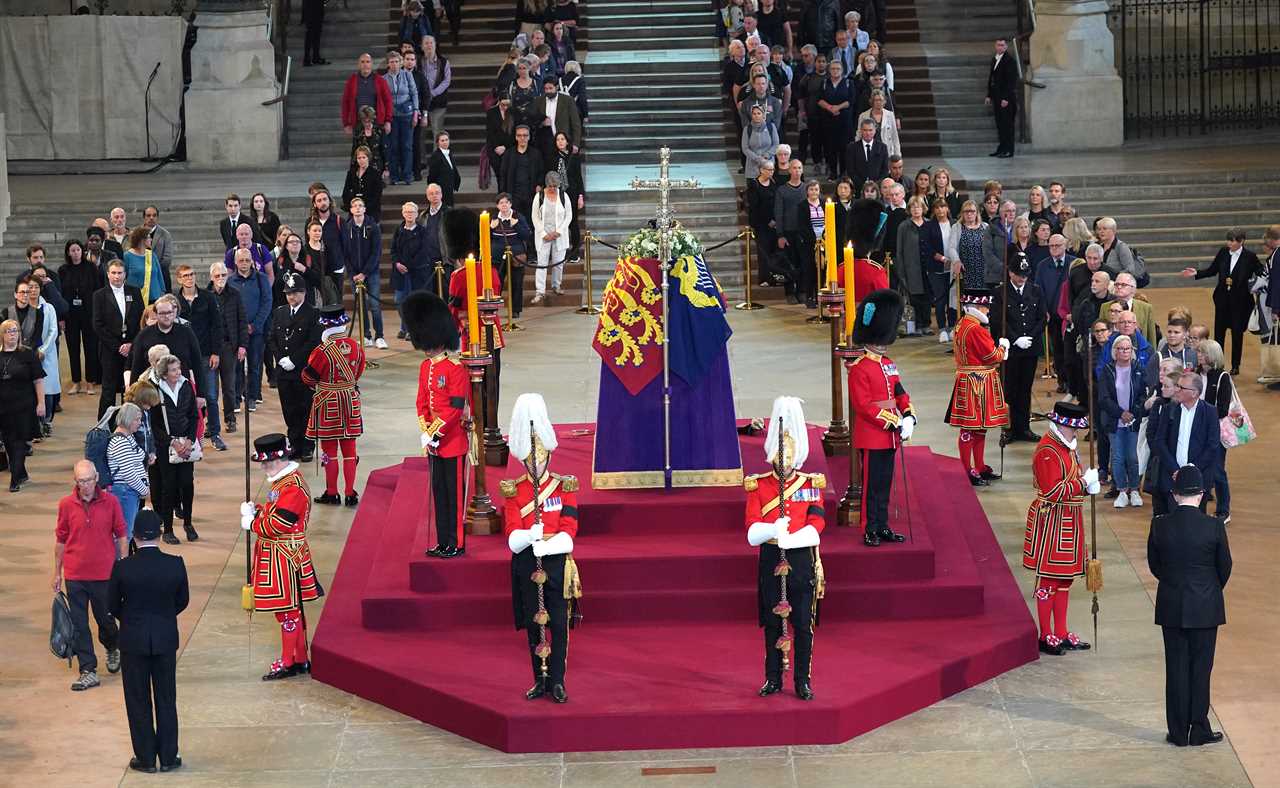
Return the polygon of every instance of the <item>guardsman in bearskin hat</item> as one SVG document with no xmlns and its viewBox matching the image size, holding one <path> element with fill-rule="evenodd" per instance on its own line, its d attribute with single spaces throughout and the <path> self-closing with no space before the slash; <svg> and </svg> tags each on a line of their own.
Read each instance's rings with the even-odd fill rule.
<svg viewBox="0 0 1280 788">
<path fill-rule="evenodd" d="M 887 347 L 895 341 L 903 306 L 901 297 L 895 290 L 883 289 L 870 293 L 858 306 L 852 334 L 852 342 L 864 348 L 864 354 L 855 360 L 847 374 L 853 422 L 853 445 L 861 454 L 863 502 L 861 514 L 865 528 L 864 543 L 872 548 L 884 542 L 902 542 L 905 538 L 888 527 L 888 506 L 893 478 L 895 452 L 912 434 L 916 421 L 909 396 L 902 384 L 896 364 L 884 354 Z"/>
<path fill-rule="evenodd" d="M 577 478 L 549 472 L 549 458 L 557 446 L 556 435 L 548 417 L 545 403 L 540 394 L 524 393 L 515 401 L 510 424 L 510 449 L 527 470 L 520 478 L 502 481 L 504 531 L 512 554 L 512 579 L 515 627 L 526 631 L 535 684 L 524 695 L 530 701 L 548 694 L 557 703 L 567 703 L 565 680 L 569 630 L 573 622 L 576 600 L 581 597 L 581 587 L 572 553 L 578 529 Z"/>
<path fill-rule="evenodd" d="M 254 441 L 254 460 L 260 463 L 270 485 L 266 504 L 259 506 L 246 500 L 241 507 L 241 527 L 256 536 L 252 557 L 254 611 L 275 613 L 281 627 L 282 656 L 271 664 L 269 672 L 261 678 L 265 681 L 272 681 L 310 672 L 306 625 L 303 603 L 317 599 L 325 594 L 316 576 L 306 536 L 310 507 L 309 490 L 297 462 L 290 459 L 290 449 L 286 436 L 278 433 L 262 435 Z"/>
<path fill-rule="evenodd" d="M 849 211 L 849 238 L 855 246 L 855 300 L 861 303 L 872 291 L 889 288 L 889 279 L 885 267 L 871 258 L 871 253 L 878 248 L 878 240 L 888 216 L 882 204 L 873 199 L 857 199 Z M 838 265 L 839 286 L 844 287 L 845 275 L 842 257 Z M 843 256 L 843 249 L 837 252 Z"/>
<path fill-rule="evenodd" d="M 302 369 L 321 340 L 321 329 L 317 308 L 306 303 L 307 285 L 302 276 L 292 271 L 283 276 L 283 289 L 287 302 L 276 308 L 273 313 L 271 333 L 277 356 L 277 389 L 294 459 L 304 463 L 312 460 L 314 444 L 307 434 L 308 421 L 312 410 L 312 391 L 302 380 Z"/>
<path fill-rule="evenodd" d="M 961 430 L 958 443 L 961 460 L 968 472 L 972 486 L 987 486 L 989 481 L 1001 478 L 984 460 L 986 433 L 987 429 L 1005 427 L 1009 422 L 1009 413 L 1000 377 L 1000 362 L 1006 357 L 1010 344 L 1007 338 L 1001 338 L 997 345 L 987 327 L 994 298 L 989 290 L 964 290 L 960 300 L 965 314 L 958 320 L 953 337 L 953 351 L 956 367 L 953 390 L 945 421 Z"/>
<path fill-rule="evenodd" d="M 423 450 L 430 459 L 432 495 L 438 544 L 427 550 L 427 555 L 444 558 L 458 557 L 466 553 L 463 529 L 466 505 L 467 458 L 471 425 L 470 393 L 471 389 L 469 373 L 457 358 L 449 354 L 457 350 L 459 338 L 456 326 L 445 302 L 433 293 L 415 290 L 401 304 L 402 323 L 414 347 L 424 352 L 428 358 L 421 363 L 416 403 Z"/>
<path fill-rule="evenodd" d="M 314 390 L 311 411 L 306 430 L 307 438 L 319 441 L 326 478 L 325 492 L 314 499 L 316 503 L 336 505 L 344 501 L 338 494 L 339 456 L 341 452 L 341 467 L 345 480 L 345 504 L 353 508 L 358 502 L 355 484 L 357 464 L 356 441 L 363 433 L 361 399 L 358 382 L 366 367 L 366 357 L 358 339 L 343 335 L 350 320 L 340 304 L 321 306 L 319 322 L 322 327 L 321 344 L 312 351 L 302 371 L 302 382 Z"/>
<path fill-rule="evenodd" d="M 442 242 L 446 255 L 457 263 L 448 281 L 448 303 L 461 337 L 466 337 L 468 332 L 466 303 L 467 289 L 465 262 L 468 253 L 478 255 L 478 216 L 470 209 L 450 208 L 443 219 Z M 492 401 L 492 413 L 496 414 L 501 366 L 501 350 L 505 345 L 500 317 L 495 314 L 490 316 L 481 315 L 482 329 L 481 336 L 484 336 L 483 326 L 493 326 L 492 369 L 486 369 L 486 394 Z M 502 294 L 502 283 L 499 277 L 500 265 L 491 265 L 489 287 L 497 296 Z M 476 270 L 478 291 L 482 297 L 487 283 L 483 282 L 483 266 L 478 264 Z"/>
<path fill-rule="evenodd" d="M 758 617 L 764 630 L 765 660 L 765 681 L 758 694 L 763 697 L 780 691 L 789 660 L 794 662 L 794 689 L 803 701 L 815 697 L 810 685 L 812 654 L 818 602 L 826 589 L 818 547 L 825 522 L 822 494 L 827 482 L 823 474 L 809 474 L 799 471 L 809 452 L 808 435 L 800 398 L 782 396 L 775 400 L 765 442 L 766 456 L 773 469 L 767 473 L 747 476 L 743 482 L 747 494 L 746 517 L 748 543 L 760 548 L 758 568 Z"/>
<path fill-rule="evenodd" d="M 1023 552 L 1023 566 L 1037 575 L 1035 595 L 1040 630 L 1039 649 L 1041 653 L 1059 655 L 1068 650 L 1086 650 L 1091 646 L 1067 629 L 1069 590 L 1075 578 L 1085 575 L 1086 559 L 1083 507 L 1085 496 L 1101 492 L 1097 468 L 1082 471 L 1077 453 L 1077 432 L 1088 427 L 1085 407 L 1078 404 L 1058 402 L 1048 417 L 1050 426 L 1037 445 L 1031 462 L 1037 497 L 1028 509 Z"/>
</svg>

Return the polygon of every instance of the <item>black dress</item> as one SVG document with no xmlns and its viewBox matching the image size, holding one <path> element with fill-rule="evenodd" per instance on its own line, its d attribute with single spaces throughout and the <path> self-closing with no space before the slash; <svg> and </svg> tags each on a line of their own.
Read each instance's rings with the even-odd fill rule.
<svg viewBox="0 0 1280 788">
<path fill-rule="evenodd" d="M 20 348 L 14 351 L 0 351 L 0 435 L 9 461 L 12 485 L 25 479 L 26 442 L 42 435 L 36 412 L 37 403 L 34 382 L 46 376 L 43 368 L 34 351 L 26 348 Z"/>
</svg>

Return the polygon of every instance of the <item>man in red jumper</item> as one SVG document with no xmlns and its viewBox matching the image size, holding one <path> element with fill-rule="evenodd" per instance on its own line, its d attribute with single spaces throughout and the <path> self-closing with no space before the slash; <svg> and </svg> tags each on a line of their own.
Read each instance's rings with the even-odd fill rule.
<svg viewBox="0 0 1280 788">
<path fill-rule="evenodd" d="M 345 133 L 350 136 L 359 122 L 359 111 L 362 106 L 370 106 L 376 111 L 376 123 L 383 128 L 383 134 L 389 134 L 391 129 L 392 101 L 387 82 L 374 72 L 371 54 L 364 53 L 358 58 L 356 71 L 348 79 L 344 87 L 341 103 L 341 118 Z"/>
</svg>

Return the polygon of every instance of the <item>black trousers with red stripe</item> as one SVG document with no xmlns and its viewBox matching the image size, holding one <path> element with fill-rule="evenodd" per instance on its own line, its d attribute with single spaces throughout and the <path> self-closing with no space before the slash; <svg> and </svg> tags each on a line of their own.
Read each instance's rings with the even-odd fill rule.
<svg viewBox="0 0 1280 788">
<path fill-rule="evenodd" d="M 874 534 L 889 527 L 888 508 L 893 480 L 895 449 L 861 449 L 863 477 L 863 507 L 862 516 L 866 534 Z"/>
<path fill-rule="evenodd" d="M 441 457 L 430 455 L 431 484 L 435 513 L 435 522 L 439 547 L 464 547 L 463 518 L 466 507 L 464 483 L 466 456 L 450 457 Z"/>
</svg>

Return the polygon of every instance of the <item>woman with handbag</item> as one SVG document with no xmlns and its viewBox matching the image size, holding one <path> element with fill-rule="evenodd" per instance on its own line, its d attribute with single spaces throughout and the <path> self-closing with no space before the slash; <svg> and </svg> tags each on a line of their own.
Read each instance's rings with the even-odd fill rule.
<svg viewBox="0 0 1280 788">
<path fill-rule="evenodd" d="M 1197 359 L 1197 370 L 1204 382 L 1202 399 L 1216 408 L 1221 428 L 1224 433 L 1229 431 L 1235 439 L 1230 441 L 1224 440 L 1222 466 L 1214 481 L 1214 496 L 1216 500 L 1215 516 L 1225 523 L 1230 523 L 1230 492 L 1226 466 L 1226 450 L 1243 442 L 1236 438 L 1236 428 L 1246 425 L 1247 415 L 1243 411 L 1233 380 L 1225 368 L 1224 350 L 1216 340 L 1205 339 L 1200 341 L 1196 349 Z"/>
<path fill-rule="evenodd" d="M 188 379 L 183 376 L 179 359 L 172 355 L 164 355 L 156 362 L 153 369 L 157 387 L 160 393 L 159 418 L 152 421 L 157 453 L 156 466 L 160 489 L 156 493 L 156 509 L 163 522 L 162 540 L 168 544 L 180 544 L 173 532 L 174 509 L 180 504 L 187 541 L 196 541 L 199 537 L 191 523 L 194 488 L 194 463 L 202 458 L 201 446 L 197 439 L 198 419 L 194 388 Z"/>
<path fill-rule="evenodd" d="M 125 402 L 113 416 L 116 426 L 107 446 L 107 464 L 112 476 L 111 491 L 120 503 L 129 540 L 133 540 L 133 529 L 134 519 L 142 501 L 151 495 L 147 468 L 147 454 L 145 449 L 134 436 L 142 426 L 143 416 L 141 407 L 131 402 Z"/>
</svg>

